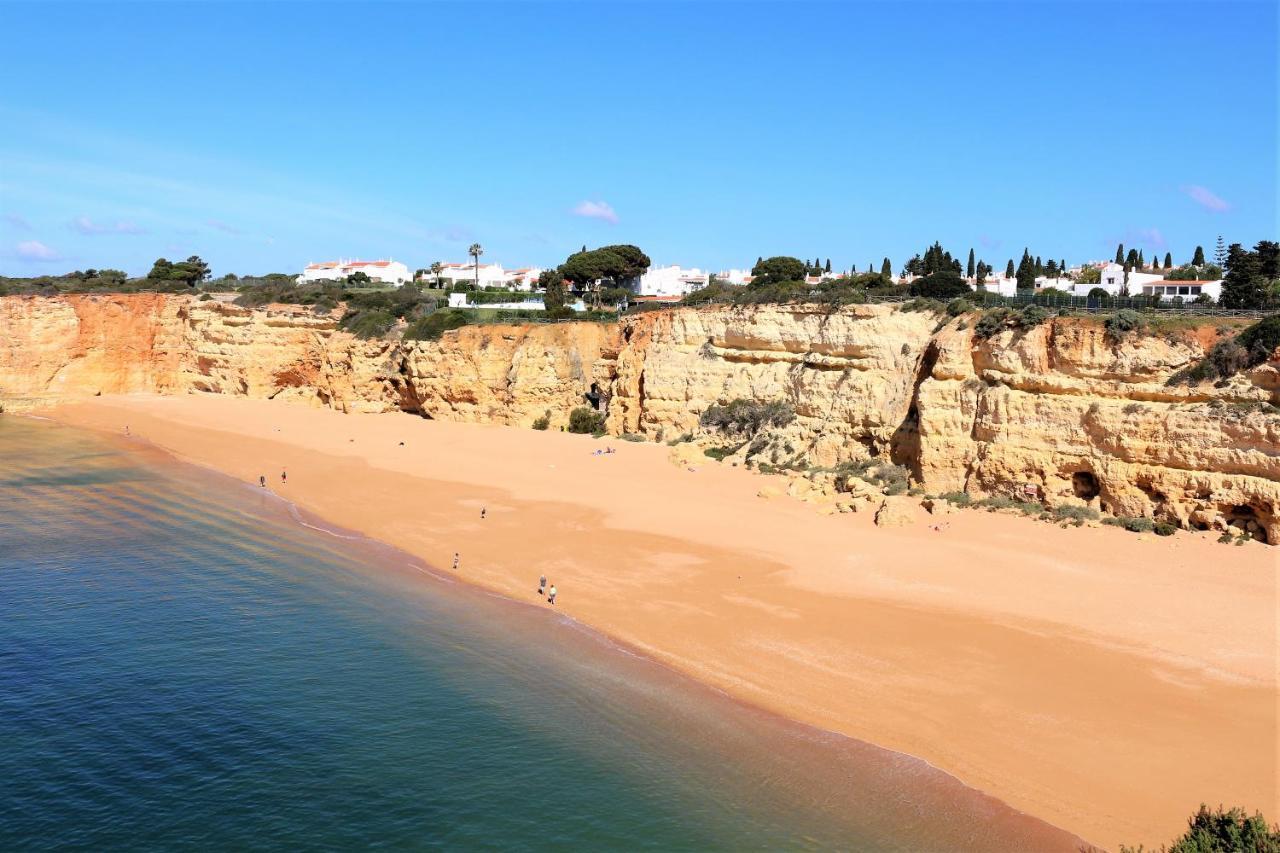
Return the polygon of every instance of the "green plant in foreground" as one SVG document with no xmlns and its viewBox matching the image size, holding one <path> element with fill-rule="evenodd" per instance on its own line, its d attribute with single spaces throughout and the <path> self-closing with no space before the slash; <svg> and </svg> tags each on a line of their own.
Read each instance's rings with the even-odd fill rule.
<svg viewBox="0 0 1280 853">
<path fill-rule="evenodd" d="M 1225 809 L 1221 806 L 1212 810 L 1202 803 L 1199 809 L 1188 821 L 1188 830 L 1170 845 L 1149 853 L 1280 853 L 1280 826 L 1269 825 L 1260 812 L 1250 816 L 1241 808 Z M 1144 853 L 1145 848 L 1120 845 L 1120 853 Z"/>
<path fill-rule="evenodd" d="M 569 433 L 582 434 L 603 434 L 604 426 L 604 415 L 584 406 L 573 409 L 570 414 L 568 429 Z"/>
</svg>

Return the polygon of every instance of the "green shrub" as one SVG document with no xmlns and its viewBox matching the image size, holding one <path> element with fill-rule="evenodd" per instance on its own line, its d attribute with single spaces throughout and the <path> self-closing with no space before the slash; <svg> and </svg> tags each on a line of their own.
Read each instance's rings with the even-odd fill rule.
<svg viewBox="0 0 1280 853">
<path fill-rule="evenodd" d="M 1100 287 L 1092 287 L 1086 296 L 1091 299 L 1106 299 L 1110 297 L 1110 294 L 1104 289 Z"/>
<path fill-rule="evenodd" d="M 1173 535 L 1177 532 L 1178 527 L 1171 523 L 1161 521 L 1157 522 L 1153 525 L 1153 530 L 1156 535 L 1163 536 L 1169 536 Z"/>
<path fill-rule="evenodd" d="M 972 499 L 968 493 L 961 491 L 945 492 L 939 497 L 943 500 L 960 507 L 967 507 L 971 505 Z"/>
<path fill-rule="evenodd" d="M 1040 325 L 1049 319 L 1049 312 L 1039 305 L 1031 304 L 1024 307 L 1011 318 L 1015 326 L 1020 329 L 1028 329 Z"/>
<path fill-rule="evenodd" d="M 1140 517 L 1111 517 L 1104 519 L 1102 523 L 1107 525 L 1120 527 L 1131 532 L 1140 533 L 1151 532 L 1154 528 L 1154 524 L 1151 519 Z"/>
<path fill-rule="evenodd" d="M 973 291 L 958 273 L 944 270 L 927 275 L 917 279 L 909 285 L 909 293 L 913 296 L 923 297 L 933 300 L 944 300 L 966 296 Z"/>
<path fill-rule="evenodd" d="M 1104 326 L 1108 334 L 1115 339 L 1121 339 L 1130 332 L 1141 329 L 1144 324 L 1142 316 L 1137 312 L 1130 309 L 1121 309 L 1104 321 Z"/>
<path fill-rule="evenodd" d="M 437 340 L 447 331 L 467 325 L 469 321 L 467 313 L 456 309 L 442 309 L 434 312 L 424 317 L 420 317 L 411 322 L 405 330 L 404 339 L 409 340 Z"/>
<path fill-rule="evenodd" d="M 350 332 L 357 337 L 363 339 L 370 339 L 384 336 L 396 322 L 396 318 L 388 311 L 380 309 L 373 309 L 364 311 L 348 312 L 340 322 L 340 327 Z"/>
<path fill-rule="evenodd" d="M 1213 810 L 1202 804 L 1196 814 L 1188 820 L 1188 830 L 1169 846 L 1162 848 L 1163 853 L 1280 853 L 1280 826 L 1270 825 L 1259 812 L 1250 817 L 1242 808 L 1226 810 L 1221 807 Z M 1143 847 L 1133 848 L 1121 844 L 1119 853 L 1142 853 Z"/>
<path fill-rule="evenodd" d="M 974 334 L 976 339 L 988 339 L 1004 330 L 1012 313 L 1007 307 L 997 307 L 985 311 L 974 326 Z"/>
<path fill-rule="evenodd" d="M 963 298 L 956 298 L 947 304 L 946 311 L 948 315 L 954 317 L 969 313 L 976 309 L 974 304 L 967 299 Z"/>
<path fill-rule="evenodd" d="M 725 405 L 713 405 L 703 412 L 699 419 L 700 425 L 723 433 L 751 438 L 767 427 L 783 427 L 791 423 L 795 417 L 794 409 L 784 401 L 760 401 L 738 398 Z"/>
<path fill-rule="evenodd" d="M 903 303 L 901 310 L 905 312 L 923 312 L 940 313 L 945 310 L 944 304 L 938 300 L 924 297 L 917 297 Z"/>
<path fill-rule="evenodd" d="M 568 429 L 569 433 L 582 434 L 594 434 L 603 430 L 605 418 L 603 414 L 585 406 L 573 409 L 570 414 Z"/>
<path fill-rule="evenodd" d="M 643 443 L 648 440 L 642 435 L 631 433 L 625 433 L 620 436 L 622 440 L 629 441 L 627 442 Z"/>
<path fill-rule="evenodd" d="M 1057 520 L 1074 522 L 1079 525 L 1087 521 L 1096 521 L 1099 517 L 1099 512 L 1091 507 L 1078 505 L 1060 505 L 1054 509 L 1053 515 Z"/>
<path fill-rule="evenodd" d="M 1274 314 L 1243 330 L 1237 337 L 1238 344 L 1249 352 L 1250 367 L 1261 363 L 1267 360 L 1280 345 L 1280 314 Z"/>
<path fill-rule="evenodd" d="M 725 458 L 735 453 L 743 445 L 731 446 L 712 447 L 704 449 L 704 455 L 717 461 L 721 461 Z"/>
<path fill-rule="evenodd" d="M 533 421 L 532 428 L 535 430 L 544 431 L 548 430 L 550 423 L 550 412 L 549 410 Z"/>
</svg>

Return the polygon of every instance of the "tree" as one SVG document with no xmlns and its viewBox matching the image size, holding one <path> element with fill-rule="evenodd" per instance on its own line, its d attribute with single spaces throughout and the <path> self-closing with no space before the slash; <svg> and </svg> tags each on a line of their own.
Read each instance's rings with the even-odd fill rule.
<svg viewBox="0 0 1280 853">
<path fill-rule="evenodd" d="M 475 287 L 478 291 L 478 268 L 480 256 L 485 252 L 479 243 L 472 243 L 468 250 L 468 254 L 473 258 L 474 276 Z"/>
<path fill-rule="evenodd" d="M 1005 273 L 1004 278 L 1011 279 L 1015 277 L 1015 271 L 1013 259 L 1009 259 L 1007 264 Z"/>
<path fill-rule="evenodd" d="M 1088 284 L 1099 284 L 1101 280 L 1101 270 L 1093 266 L 1084 266 L 1076 278 L 1077 283 Z"/>
<path fill-rule="evenodd" d="M 1264 277 L 1262 269 L 1263 265 L 1260 253 L 1247 251 L 1239 243 L 1234 243 L 1227 249 L 1226 272 L 1222 287 L 1220 303 L 1225 308 L 1252 309 L 1262 307 L 1267 298 L 1269 280 Z"/>
<path fill-rule="evenodd" d="M 429 268 L 434 280 L 434 287 L 438 289 L 441 287 L 441 274 L 444 268 L 443 263 L 439 261 L 433 261 Z"/>
<path fill-rule="evenodd" d="M 980 289 L 985 289 L 985 281 L 987 276 L 991 271 L 991 267 L 982 260 L 979 260 L 976 267 L 975 286 Z"/>
<path fill-rule="evenodd" d="M 753 277 L 751 287 L 797 281 L 802 281 L 805 274 L 805 263 L 793 257 L 787 256 L 776 256 L 758 262 L 751 272 Z"/>
<path fill-rule="evenodd" d="M 889 258 L 885 257 L 882 262 L 881 269 L 881 276 L 887 281 L 893 278 L 892 271 L 892 266 Z"/>
<path fill-rule="evenodd" d="M 1212 811 L 1202 803 L 1197 813 L 1189 819 L 1187 831 L 1169 846 L 1160 848 L 1169 853 L 1235 853 L 1242 850 L 1251 853 L 1271 853 L 1280 849 L 1280 826 L 1269 825 L 1262 814 L 1248 815 L 1243 809 L 1235 808 L 1228 810 L 1220 807 Z M 1141 853 L 1143 848 L 1134 848 L 1121 844 L 1119 853 Z"/>
<path fill-rule="evenodd" d="M 580 289 L 591 289 L 598 307 L 603 281 L 608 280 L 616 287 L 628 286 L 648 269 L 651 263 L 649 257 L 636 246 L 628 244 L 607 246 L 571 255 L 560 268 L 563 277 Z"/>
<path fill-rule="evenodd" d="M 1056 261 L 1051 258 L 1045 268 L 1045 275 L 1050 278 L 1058 278 L 1058 266 Z"/>
<path fill-rule="evenodd" d="M 1136 249 L 1129 249 L 1129 250 L 1123 262 L 1128 269 L 1128 270 L 1132 270 L 1136 268 L 1138 264 L 1138 253 Z"/>
<path fill-rule="evenodd" d="M 1114 262 L 1118 264 L 1123 264 L 1125 261 L 1125 256 L 1123 243 L 1119 243 L 1117 248 Z"/>
<path fill-rule="evenodd" d="M 1016 287 L 1018 291 L 1034 291 L 1036 274 L 1035 269 L 1035 262 L 1030 256 L 1028 251 L 1024 249 L 1024 254 L 1016 272 L 1016 278 L 1017 282 Z"/>
<path fill-rule="evenodd" d="M 359 285 L 361 286 L 368 285 L 371 281 L 370 277 L 363 271 L 357 271 L 347 276 L 346 283 L 352 285 Z"/>
<path fill-rule="evenodd" d="M 1269 281 L 1273 281 L 1280 278 L 1280 244 L 1273 241 L 1261 241 L 1255 245 L 1255 252 L 1259 255 L 1260 271 L 1263 277 Z M 99 273 L 100 277 L 105 278 L 108 271 L 104 270 Z"/>
<path fill-rule="evenodd" d="M 831 261 L 828 257 L 825 262 L 825 273 L 831 273 L 832 269 Z"/>
<path fill-rule="evenodd" d="M 154 280 L 181 281 L 192 287 L 209 277 L 210 273 L 208 264 L 198 257 L 193 255 L 185 261 L 172 263 L 163 258 L 157 259 L 147 277 Z"/>
<path fill-rule="evenodd" d="M 1136 269 L 1143 269 L 1146 265 L 1144 256 L 1142 250 L 1139 249 L 1136 262 Z"/>
<path fill-rule="evenodd" d="M 1059 270 L 1061 275 L 1065 276 L 1067 272 L 1067 266 L 1064 259 L 1060 259 L 1059 264 Z"/>
<path fill-rule="evenodd" d="M 1191 262 L 1193 266 L 1202 266 L 1205 262 L 1205 257 L 1203 249 L 1201 246 L 1197 245 L 1195 249 L 1193 258 Z"/>
<path fill-rule="evenodd" d="M 967 278 L 975 278 L 976 274 L 975 255 L 974 249 L 971 247 L 968 257 L 966 272 Z"/>
<path fill-rule="evenodd" d="M 1160 261 L 1158 255 L 1153 257 L 1151 266 L 1153 270 L 1157 270 L 1157 271 L 1161 269 Z"/>
<path fill-rule="evenodd" d="M 1221 235 L 1218 235 L 1215 251 L 1215 263 L 1221 267 L 1226 267 L 1229 250 L 1225 244 Z"/>
<path fill-rule="evenodd" d="M 1170 252 L 1166 252 L 1164 259 L 1163 268 L 1167 270 L 1172 268 L 1172 258 Z"/>
<path fill-rule="evenodd" d="M 942 270 L 917 279 L 911 284 L 909 292 L 914 296 L 945 300 L 968 295 L 973 291 L 957 272 L 950 270 Z"/>
</svg>

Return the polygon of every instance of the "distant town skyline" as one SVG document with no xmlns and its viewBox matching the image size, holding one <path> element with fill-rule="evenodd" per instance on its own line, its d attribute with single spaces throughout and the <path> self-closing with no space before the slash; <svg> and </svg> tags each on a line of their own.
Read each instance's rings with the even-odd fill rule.
<svg viewBox="0 0 1280 853">
<path fill-rule="evenodd" d="M 1218 236 L 1248 245 L 1277 235 L 1277 10 L 1271 2 L 728 4 L 68 4 L 6 5 L 5 22 L 24 37 L 9 45 L 0 114 L 0 275 L 34 275 L 105 266 L 143 275 L 157 257 L 202 256 L 217 275 L 299 271 L 310 261 L 393 258 L 413 268 L 464 260 L 473 241 L 506 267 L 554 265 L 585 244 L 634 243 L 655 262 L 715 270 L 748 267 L 760 256 L 787 254 L 865 269 L 888 255 L 895 269 L 936 240 L 960 257 L 970 249 L 998 270 L 1024 250 L 1074 263 L 1112 257 L 1117 242 L 1184 263 L 1198 244 L 1210 251 Z"/>
</svg>

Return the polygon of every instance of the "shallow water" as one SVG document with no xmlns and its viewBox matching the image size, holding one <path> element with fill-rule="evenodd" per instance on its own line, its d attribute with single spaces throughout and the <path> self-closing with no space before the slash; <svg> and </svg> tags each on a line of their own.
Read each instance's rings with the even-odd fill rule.
<svg viewBox="0 0 1280 853">
<path fill-rule="evenodd" d="M 311 529 L 269 492 L 181 464 L 127 441 L 36 421 L 0 417 L 0 849 L 236 849 L 443 848 L 992 850 L 1073 849 L 1075 839 L 969 789 L 916 760 L 787 722 L 729 700 L 610 643 L 549 611 L 502 600 L 438 576 L 392 549 Z"/>
</svg>

